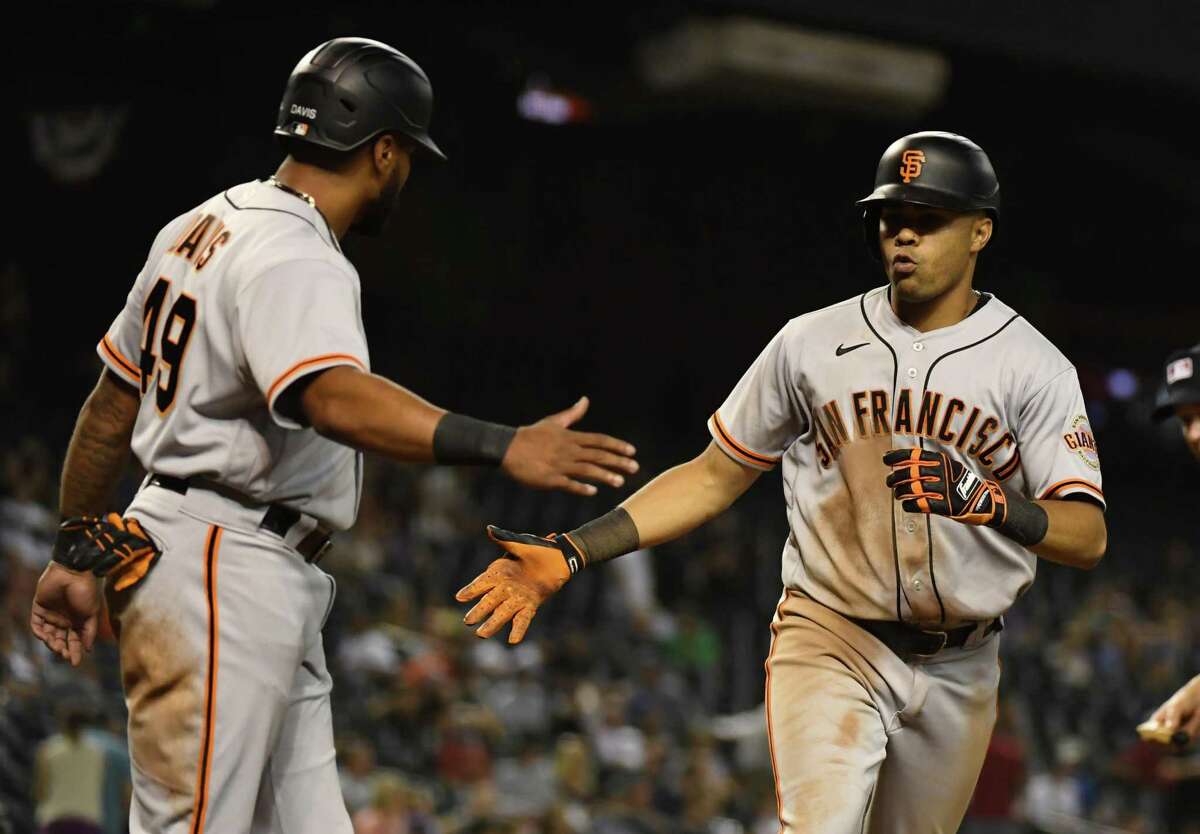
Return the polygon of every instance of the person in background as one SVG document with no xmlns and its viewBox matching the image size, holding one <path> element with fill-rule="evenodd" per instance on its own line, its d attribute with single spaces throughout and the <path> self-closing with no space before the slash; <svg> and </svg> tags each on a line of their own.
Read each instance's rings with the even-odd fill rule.
<svg viewBox="0 0 1200 834">
<path fill-rule="evenodd" d="M 1002 701 L 982 769 L 960 834 L 1020 834 L 1022 827 L 1016 815 L 1016 806 L 1026 780 L 1025 751 L 1014 725 L 1012 702 Z"/>
<path fill-rule="evenodd" d="M 35 756 L 34 793 L 36 804 L 36 818 L 41 834 L 102 834 L 105 755 L 104 750 L 86 738 L 83 733 L 88 717 L 83 707 L 71 704 L 64 707 L 59 716 L 60 732 L 50 736 L 39 745 Z"/>
<path fill-rule="evenodd" d="M 376 757 L 374 748 L 368 740 L 361 738 L 354 738 L 344 746 L 343 762 L 339 775 L 343 795 L 348 812 L 353 816 L 360 810 L 368 806 L 371 800 L 373 777 L 375 773 Z"/>
<path fill-rule="evenodd" d="M 126 834 L 132 788 L 131 777 L 131 765 L 123 722 L 110 713 L 106 713 L 101 723 L 84 731 L 85 740 L 99 748 L 104 754 L 104 768 L 102 808 L 102 827 L 104 834 Z"/>
<path fill-rule="evenodd" d="M 1185 442 L 1195 458 L 1200 462 L 1200 343 L 1187 349 L 1174 352 L 1167 358 L 1164 381 L 1157 395 L 1154 416 L 1158 421 L 1173 416 L 1178 417 Z M 1180 731 L 1187 733 L 1190 740 L 1194 740 L 1200 732 L 1200 675 L 1196 675 L 1152 714 L 1150 720 L 1172 735 Z"/>
</svg>

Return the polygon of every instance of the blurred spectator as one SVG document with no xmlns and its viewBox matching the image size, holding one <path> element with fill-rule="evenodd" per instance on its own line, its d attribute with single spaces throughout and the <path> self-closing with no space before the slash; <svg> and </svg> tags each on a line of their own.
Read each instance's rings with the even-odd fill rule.
<svg viewBox="0 0 1200 834">
<path fill-rule="evenodd" d="M 515 756 L 502 758 L 497 762 L 495 770 L 495 784 L 498 796 L 496 806 L 496 814 L 506 818 L 529 819 L 539 817 L 547 813 L 556 802 L 555 765 L 546 755 L 542 745 L 535 736 L 525 736 L 520 739 Z"/>
<path fill-rule="evenodd" d="M 353 814 L 352 821 L 355 834 L 439 834 L 439 827 L 422 803 L 419 792 L 412 789 L 400 775 L 389 772 L 377 773 L 372 782 L 372 792 L 370 804 Z"/>
<path fill-rule="evenodd" d="M 82 734 L 89 717 L 84 707 L 74 704 L 63 707 L 59 717 L 61 731 L 44 740 L 37 748 L 33 792 L 36 803 L 36 818 L 43 834 L 103 834 L 104 808 L 105 751 Z"/>
<path fill-rule="evenodd" d="M 563 801 L 561 808 L 562 814 L 571 825 L 579 830 L 589 823 L 589 808 L 596 789 L 596 771 L 590 752 L 582 737 L 572 734 L 563 734 L 556 745 L 554 768 L 558 789 Z"/>
<path fill-rule="evenodd" d="M 1200 752 L 1194 747 L 1185 754 L 1163 756 L 1159 766 L 1159 776 L 1168 785 L 1164 812 L 1166 828 L 1172 834 L 1200 834 Z"/>
<path fill-rule="evenodd" d="M 598 760 L 603 768 L 639 771 L 645 763 L 645 739 L 641 730 L 628 724 L 625 713 L 626 699 L 624 693 L 614 688 L 604 695 L 602 715 L 598 721 L 593 721 L 591 736 Z"/>
<path fill-rule="evenodd" d="M 1026 774 L 1025 753 L 1022 743 L 1015 733 L 1012 702 L 1002 701 L 999 706 L 997 722 L 992 734 L 978 782 L 960 834 L 1021 834 L 1022 827 L 1017 814 L 1017 804 L 1024 787 Z"/>
<path fill-rule="evenodd" d="M 374 747 L 365 738 L 354 738 L 341 746 L 342 756 L 342 766 L 338 769 L 343 797 L 348 811 L 352 817 L 360 810 L 368 806 L 372 798 L 373 787 L 372 780 L 375 770 L 376 760 Z"/>
<path fill-rule="evenodd" d="M 652 805 L 653 787 L 648 778 L 631 772 L 613 772 L 609 778 L 605 793 L 607 800 L 598 814 L 590 834 L 666 834 L 673 831 L 670 821 L 661 815 Z"/>
<path fill-rule="evenodd" d="M 124 722 L 106 714 L 100 724 L 85 731 L 84 735 L 86 740 L 96 745 L 104 753 L 104 773 L 102 806 L 103 812 L 102 829 L 105 834 L 126 834 L 132 789 L 130 770 L 131 762 L 126 739 Z"/>
<path fill-rule="evenodd" d="M 1079 765 L 1083 761 L 1085 752 L 1084 743 L 1077 737 L 1069 737 L 1060 740 L 1055 747 L 1055 765 L 1052 771 L 1035 773 L 1029 780 L 1023 802 L 1025 817 L 1040 834 L 1067 834 L 1073 821 L 1084 817 L 1084 789 L 1079 773 Z"/>
</svg>

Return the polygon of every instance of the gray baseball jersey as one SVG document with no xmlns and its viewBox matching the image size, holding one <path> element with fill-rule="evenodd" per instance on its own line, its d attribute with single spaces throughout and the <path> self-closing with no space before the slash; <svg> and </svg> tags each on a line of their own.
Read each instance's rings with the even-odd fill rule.
<svg viewBox="0 0 1200 834">
<path fill-rule="evenodd" d="M 275 408 L 279 394 L 304 374 L 344 364 L 368 370 L 369 357 L 362 323 L 359 278 L 317 208 L 265 182 L 253 181 L 229 189 L 168 224 L 158 235 L 124 306 L 96 350 L 110 370 L 142 390 L 142 400 L 130 447 L 145 470 L 178 477 L 205 477 L 266 503 L 281 503 L 313 516 L 334 529 L 347 529 L 356 518 L 361 484 L 361 455 L 289 420 Z"/>
<path fill-rule="evenodd" d="M 1031 499 L 1081 497 L 1105 507 L 1096 445 L 1074 367 L 1044 336 L 996 297 L 984 294 L 974 313 L 955 325 L 923 333 L 900 321 L 891 307 L 886 286 L 842 303 L 795 318 L 774 337 L 709 422 L 710 433 L 723 451 L 746 465 L 769 470 L 781 462 L 790 533 L 783 552 L 783 583 L 846 616 L 948 625 L 990 619 L 1005 612 L 1034 579 L 1036 556 L 993 529 L 903 510 L 884 483 L 889 470 L 880 460 L 888 448 L 919 447 L 945 451 L 979 475 L 997 479 Z"/>
</svg>

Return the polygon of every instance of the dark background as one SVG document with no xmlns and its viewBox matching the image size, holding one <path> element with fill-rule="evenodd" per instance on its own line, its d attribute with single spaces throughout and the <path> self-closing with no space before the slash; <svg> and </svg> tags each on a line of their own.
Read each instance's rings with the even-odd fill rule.
<svg viewBox="0 0 1200 834">
<path fill-rule="evenodd" d="M 1041 611 L 1074 604 L 1103 588 L 1129 594 L 1144 611 L 1153 610 L 1167 577 L 1191 577 L 1197 471 L 1173 422 L 1152 424 L 1148 410 L 1168 351 L 1197 342 L 1196 240 L 1200 240 L 1199 151 L 1190 124 L 1200 99 L 1200 18 L 1190 2 L 884 4 L 865 0 L 602 3 L 451 2 L 298 4 L 197 0 L 173 3 L 41 3 L 7 19 L 6 213 L 1 288 L 0 425 L 15 446 L 30 437 L 60 457 L 80 405 L 100 369 L 93 347 L 119 309 L 158 228 L 222 188 L 272 173 L 281 158 L 270 134 L 283 83 L 300 55 L 330 36 L 363 35 L 397 46 L 427 70 L 437 96 L 432 134 L 449 156 L 448 164 L 418 164 L 384 238 L 346 240 L 346 252 L 360 271 L 373 368 L 447 408 L 510 423 L 529 422 L 588 393 L 594 404 L 584 424 L 635 441 L 644 470 L 621 494 L 708 443 L 704 422 L 773 334 L 790 318 L 865 291 L 885 280 L 864 250 L 854 200 L 869 193 L 878 156 L 895 138 L 920 129 L 967 134 L 988 152 L 999 175 L 1004 203 L 996 237 L 982 257 L 975 287 L 993 292 L 1028 318 L 1077 364 L 1097 436 L 1109 502 L 1110 555 L 1095 575 L 1043 569 Z M 934 50 L 950 67 L 945 94 L 928 109 L 863 105 L 835 92 L 798 101 L 762 78 L 671 93 L 655 89 L 639 69 L 640 47 L 692 20 L 729 21 L 738 17 Z M 785 530 L 776 474 L 749 495 L 735 531 L 753 538 L 746 606 L 765 621 L 778 588 L 778 551 Z M 487 498 L 512 489 L 488 478 L 473 483 L 488 507 L 510 507 L 529 526 L 577 523 L 611 506 L 613 494 L 578 501 Z M 585 100 L 588 117 L 569 124 L 536 123 L 518 114 L 517 97 L 533 86 Z M 664 598 L 689 556 L 687 542 L 665 551 L 658 570 Z M 741 710 L 758 698 L 757 655 L 748 681 L 718 707 Z M 1063 610 L 1037 619 L 1049 642 Z M 1033 746 L 1049 761 L 1055 724 Z M 765 650 L 765 627 L 749 651 Z M 415 506 L 398 487 L 402 513 Z"/>
</svg>

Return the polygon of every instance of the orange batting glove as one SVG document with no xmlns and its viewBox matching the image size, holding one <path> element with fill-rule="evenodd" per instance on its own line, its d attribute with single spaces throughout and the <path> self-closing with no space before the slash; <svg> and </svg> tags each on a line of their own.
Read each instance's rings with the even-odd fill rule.
<svg viewBox="0 0 1200 834">
<path fill-rule="evenodd" d="M 585 563 L 582 551 L 565 535 L 539 536 L 512 532 L 488 525 L 488 537 L 502 547 L 506 554 L 492 562 L 482 574 L 456 593 L 455 597 L 460 603 L 483 597 L 465 616 L 464 622 L 471 627 L 487 617 L 487 621 L 475 631 L 480 638 L 493 637 L 507 622 L 512 621 L 508 642 L 514 645 L 522 640 L 540 605 L 563 586 Z"/>
<path fill-rule="evenodd" d="M 1000 528 L 1007 520 L 1007 497 L 998 482 L 980 478 L 946 453 L 912 448 L 890 450 L 883 458 L 883 462 L 892 469 L 885 484 L 892 489 L 895 499 L 902 502 L 903 511 L 942 515 L 963 523 Z"/>
</svg>

